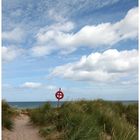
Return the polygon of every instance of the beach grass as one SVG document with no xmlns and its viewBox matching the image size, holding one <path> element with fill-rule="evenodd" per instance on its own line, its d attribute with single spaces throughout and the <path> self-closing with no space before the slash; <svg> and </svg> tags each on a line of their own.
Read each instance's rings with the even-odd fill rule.
<svg viewBox="0 0 140 140">
<path fill-rule="evenodd" d="M 64 140 L 137 140 L 138 138 L 138 106 L 137 104 L 131 105 L 124 105 L 121 103 L 117 103 L 109 102 L 101 100 L 89 101 L 82 101 L 68 102 L 64 103 L 61 107 L 57 108 L 53 108 L 49 103 L 47 103 L 39 108 L 27 110 L 29 111 L 29 115 L 32 123 L 39 126 L 40 128 L 40 134 L 48 140 L 55 140 L 59 139 Z"/>
<path fill-rule="evenodd" d="M 12 129 L 14 124 L 14 119 L 13 121 L 14 117 L 14 116 L 18 115 L 17 114 L 16 110 L 14 108 L 10 107 L 8 103 L 4 100 L 2 100 L 2 128 L 7 128 L 5 129 L 11 130 Z"/>
</svg>

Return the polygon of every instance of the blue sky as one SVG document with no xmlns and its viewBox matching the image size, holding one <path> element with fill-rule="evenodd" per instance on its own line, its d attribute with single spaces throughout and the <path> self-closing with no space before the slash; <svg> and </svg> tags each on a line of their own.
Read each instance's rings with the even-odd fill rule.
<svg viewBox="0 0 140 140">
<path fill-rule="evenodd" d="M 138 33 L 138 0 L 72 0 L 74 1 L 56 0 L 52 1 L 46 0 L 41 0 L 37 1 L 31 0 L 26 0 L 22 1 L 16 0 L 3 0 L 2 7 L 2 59 L 3 63 L 2 70 L 2 98 L 11 101 L 45 101 L 56 100 L 54 95 L 58 88 L 61 87 L 65 94 L 64 100 L 87 99 L 96 99 L 101 98 L 107 100 L 138 100 Z"/>
</svg>

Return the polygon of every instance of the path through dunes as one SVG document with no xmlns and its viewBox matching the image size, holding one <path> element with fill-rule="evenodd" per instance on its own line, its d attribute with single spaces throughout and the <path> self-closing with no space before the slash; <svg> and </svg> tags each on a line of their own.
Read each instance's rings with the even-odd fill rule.
<svg viewBox="0 0 140 140">
<path fill-rule="evenodd" d="M 29 117 L 26 115 L 21 115 L 17 117 L 14 122 L 14 129 L 12 131 L 4 130 L 2 132 L 2 140 L 42 140 L 44 139 L 40 137 L 38 131 L 38 129 L 32 126 L 29 122 Z"/>
</svg>

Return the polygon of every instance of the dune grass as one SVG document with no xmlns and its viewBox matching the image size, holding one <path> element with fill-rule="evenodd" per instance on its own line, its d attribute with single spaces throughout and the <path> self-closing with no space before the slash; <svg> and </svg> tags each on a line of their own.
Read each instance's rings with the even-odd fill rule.
<svg viewBox="0 0 140 140">
<path fill-rule="evenodd" d="M 122 103 L 115 103 L 99 100 L 95 100 L 97 101 L 81 101 L 64 103 L 60 108 L 53 108 L 49 105 L 51 104 L 46 104 L 43 106 L 39 108 L 30 110 L 29 113 L 32 122 L 37 125 L 40 126 L 40 134 L 46 138 L 46 140 L 55 140 L 59 139 L 64 140 L 137 140 L 138 138 L 138 105 L 130 105 L 126 106 L 121 104 Z"/>
<path fill-rule="evenodd" d="M 6 101 L 2 100 L 2 128 L 5 128 L 11 130 L 12 129 L 14 124 L 13 117 L 18 114 L 16 112 L 14 109 L 10 107 L 8 103 Z"/>
</svg>

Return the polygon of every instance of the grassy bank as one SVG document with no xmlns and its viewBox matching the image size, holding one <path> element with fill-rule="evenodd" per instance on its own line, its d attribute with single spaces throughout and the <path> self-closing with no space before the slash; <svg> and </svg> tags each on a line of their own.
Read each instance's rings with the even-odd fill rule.
<svg viewBox="0 0 140 140">
<path fill-rule="evenodd" d="M 130 105 L 126 106 L 121 104 L 122 103 L 113 103 L 100 100 L 96 100 L 98 101 L 81 101 L 65 103 L 59 108 L 53 108 L 49 105 L 51 104 L 46 104 L 43 106 L 39 108 L 30 110 L 29 113 L 31 120 L 31 122 L 40 127 L 40 134 L 46 138 L 46 140 L 60 140 L 58 139 L 65 140 L 137 140 L 138 138 L 138 105 Z"/>
<path fill-rule="evenodd" d="M 2 128 L 5 128 L 11 130 L 13 128 L 14 122 L 13 120 L 14 118 L 17 114 L 16 110 L 10 107 L 8 103 L 7 102 L 3 100 L 2 103 Z"/>
</svg>

